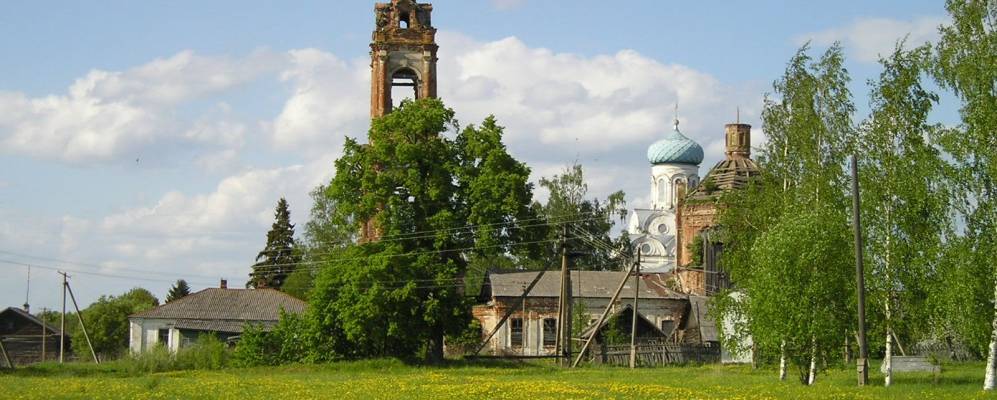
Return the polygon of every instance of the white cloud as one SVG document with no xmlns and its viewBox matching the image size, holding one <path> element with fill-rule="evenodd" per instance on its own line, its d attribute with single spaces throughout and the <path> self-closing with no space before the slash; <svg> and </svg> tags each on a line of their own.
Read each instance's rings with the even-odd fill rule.
<svg viewBox="0 0 997 400">
<path fill-rule="evenodd" d="M 316 143 L 324 144 L 322 151 L 327 152 L 329 148 L 337 149 L 345 136 L 364 137 L 369 123 L 369 97 L 370 83 L 369 61 L 346 62 L 329 53 L 315 49 L 302 49 L 289 52 L 290 66 L 280 74 L 282 80 L 291 84 L 294 92 L 270 127 L 273 142 L 280 148 L 314 149 Z"/>
<path fill-rule="evenodd" d="M 949 20 L 944 17 L 929 16 L 907 21 L 884 18 L 859 18 L 849 25 L 806 34 L 797 36 L 795 40 L 799 45 L 811 39 L 814 44 L 826 46 L 838 41 L 844 45 L 848 53 L 853 55 L 858 60 L 864 62 L 877 62 L 880 57 L 889 55 L 895 48 L 897 41 L 907 36 L 906 47 L 911 48 L 933 40 L 938 37 L 938 27 Z"/>
<path fill-rule="evenodd" d="M 224 136 L 223 145 L 238 142 L 243 129 L 232 125 L 209 128 L 206 122 L 184 130 L 185 123 L 174 116 L 178 105 L 225 91 L 246 83 L 269 71 L 277 69 L 283 62 L 282 56 L 265 51 L 255 52 L 243 58 L 200 56 L 186 50 L 168 58 L 154 60 L 144 65 L 122 72 L 94 70 L 70 85 L 65 94 L 31 98 L 20 92 L 0 92 L 0 107 L 4 112 L 0 119 L 0 151 L 30 155 L 39 158 L 79 164 L 105 162 L 120 158 L 129 159 L 141 148 L 179 139 L 204 140 L 206 135 Z"/>
</svg>

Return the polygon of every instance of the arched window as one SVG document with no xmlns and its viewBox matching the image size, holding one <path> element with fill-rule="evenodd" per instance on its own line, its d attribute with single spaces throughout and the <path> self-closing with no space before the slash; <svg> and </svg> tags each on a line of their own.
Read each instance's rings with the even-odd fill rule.
<svg viewBox="0 0 997 400">
<path fill-rule="evenodd" d="M 685 196 L 687 188 L 687 184 L 684 179 L 678 178 L 680 179 L 675 179 L 674 184 L 674 188 L 673 207 L 678 205 L 679 201 Z"/>
<path fill-rule="evenodd" d="M 410 24 L 410 14 L 408 13 L 402 13 L 399 17 L 399 28 L 402 29 L 408 29 Z"/>
<path fill-rule="evenodd" d="M 667 186 L 668 188 L 667 182 L 664 178 L 660 178 L 657 183 L 657 199 L 654 203 L 661 204 L 665 204 L 667 201 Z"/>
<path fill-rule="evenodd" d="M 419 78 L 415 71 L 409 68 L 403 68 L 396 71 L 391 78 L 391 89 L 390 98 L 392 108 L 396 108 L 401 104 L 402 100 L 409 98 L 414 99 L 418 99 L 419 95 Z M 412 91 L 403 88 L 412 87 Z"/>
</svg>

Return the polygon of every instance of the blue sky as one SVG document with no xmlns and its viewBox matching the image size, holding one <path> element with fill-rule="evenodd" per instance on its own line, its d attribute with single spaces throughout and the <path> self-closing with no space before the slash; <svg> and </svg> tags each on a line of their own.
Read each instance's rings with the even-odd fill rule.
<svg viewBox="0 0 997 400">
<path fill-rule="evenodd" d="M 46 267 L 75 270 L 74 285 L 82 303 L 142 285 L 163 298 L 171 280 L 186 278 L 198 290 L 226 277 L 234 287 L 244 284 L 249 265 L 263 244 L 277 197 L 287 196 L 295 222 L 307 221 L 310 188 L 329 179 L 344 136 L 363 137 L 367 127 L 368 44 L 373 24 L 373 1 L 352 0 L 335 2 L 168 1 L 10 2 L 0 18 L 0 166 L 0 262 L 0 307 L 24 303 L 27 264 L 33 264 L 30 301 L 35 309 L 58 304 L 58 276 Z M 584 164 L 595 196 L 623 188 L 632 206 L 645 205 L 649 188 L 645 148 L 669 129 L 677 101 L 683 131 L 707 149 L 701 176 L 722 156 L 722 130 L 740 106 L 742 120 L 754 124 L 755 145 L 765 139 L 758 118 L 762 98 L 800 44 L 811 39 L 818 50 L 838 39 L 846 48 L 860 118 L 867 106 L 865 81 L 877 75 L 876 54 L 890 50 L 895 40 L 907 34 L 917 43 L 934 38 L 937 25 L 947 20 L 942 1 L 728 2 L 649 1 L 441 0 L 433 2 L 440 52 L 440 94 L 464 124 L 478 122 L 492 112 L 507 129 L 507 141 L 514 154 L 532 166 L 535 177 L 552 175 L 577 158 Z M 955 120 L 950 106 L 937 113 L 944 123 Z"/>
</svg>

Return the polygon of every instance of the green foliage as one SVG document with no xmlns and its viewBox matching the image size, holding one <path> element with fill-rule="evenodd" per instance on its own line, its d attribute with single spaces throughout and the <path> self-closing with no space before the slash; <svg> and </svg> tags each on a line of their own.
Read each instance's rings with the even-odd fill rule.
<svg viewBox="0 0 997 400">
<path fill-rule="evenodd" d="M 720 218 L 720 233 L 726 246 L 721 262 L 737 289 L 712 299 L 712 309 L 719 323 L 734 323 L 722 329 L 726 332 L 733 331 L 736 335 L 722 339 L 731 348 L 735 348 L 743 337 L 751 335 L 757 346 L 756 356 L 764 359 L 779 354 L 779 344 L 786 339 L 791 360 L 801 367 L 809 364 L 811 351 L 816 347 L 818 357 L 829 355 L 840 347 L 850 326 L 849 310 L 852 290 L 851 245 L 846 224 L 849 201 L 849 179 L 844 169 L 849 155 L 856 147 L 856 136 L 852 122 L 853 106 L 841 47 L 836 44 L 815 61 L 808 53 L 810 47 L 804 46 L 791 58 L 783 76 L 774 83 L 774 94 L 766 97 L 763 113 L 763 128 L 768 138 L 759 155 L 761 173 L 743 190 L 724 194 Z"/>
<path fill-rule="evenodd" d="M 549 194 L 546 204 L 535 204 L 534 208 L 538 210 L 550 226 L 546 233 L 546 239 L 552 243 L 557 242 L 566 231 L 567 243 L 570 249 L 584 250 L 584 254 L 576 258 L 574 268 L 585 270 L 618 270 L 633 253 L 629 237 L 625 234 L 614 240 L 610 236 L 615 221 L 621 221 L 627 216 L 624 192 L 618 191 L 609 195 L 606 199 L 588 198 L 588 186 L 585 182 L 583 168 L 579 163 L 564 169 L 562 174 L 540 179 L 540 186 L 547 190 Z M 548 268 L 561 264 L 560 248 L 551 245 L 545 247 L 538 268 Z"/>
<path fill-rule="evenodd" d="M 890 56 L 881 60 L 883 71 L 877 81 L 870 82 L 872 113 L 859 129 L 862 152 L 859 160 L 862 195 L 862 215 L 866 246 L 867 321 L 872 329 L 867 335 L 874 350 L 884 347 L 886 332 L 889 328 L 905 343 L 913 343 L 931 336 L 930 325 L 923 322 L 931 319 L 928 295 L 944 289 L 945 283 L 933 289 L 944 240 L 953 230 L 949 210 L 950 193 L 943 158 L 931 140 L 939 128 L 928 123 L 928 116 L 938 96 L 923 87 L 921 80 L 930 55 L 930 48 L 922 47 L 909 51 L 903 51 L 904 43 L 900 42 Z"/>
<path fill-rule="evenodd" d="M 997 1 L 949 1 L 945 4 L 953 22 L 941 28 L 941 37 L 936 46 L 932 72 L 937 82 L 950 91 L 961 101 L 960 110 L 962 125 L 941 131 L 939 139 L 943 148 L 953 160 L 952 181 L 957 184 L 955 203 L 959 216 L 966 222 L 962 237 L 949 241 L 941 272 L 946 284 L 939 292 L 938 314 L 944 317 L 938 324 L 944 334 L 953 335 L 981 354 L 986 354 L 987 341 L 996 340 L 991 323 L 997 319 L 997 313 L 992 313 L 997 272 L 997 197 L 994 188 L 994 178 L 997 174 L 997 148 L 994 144 L 994 134 L 997 130 L 997 89 L 997 51 Z"/>
<path fill-rule="evenodd" d="M 253 270 L 250 274 L 250 279 L 246 287 L 259 288 L 270 288 L 281 289 L 286 279 L 294 270 L 301 258 L 295 248 L 294 233 L 294 226 L 290 221 L 290 213 L 287 201 L 282 197 L 278 201 L 275 211 L 275 221 L 267 235 L 266 247 L 256 256 L 256 263 L 252 266 Z"/>
<path fill-rule="evenodd" d="M 216 335 L 208 333 L 202 333 L 192 345 L 180 349 L 175 356 L 176 369 L 211 370 L 216 370 L 224 368 L 229 365 L 232 354 L 225 344 Z"/>
<path fill-rule="evenodd" d="M 801 376 L 805 376 L 814 346 L 819 358 L 828 359 L 838 354 L 842 340 L 842 332 L 847 332 L 852 326 L 854 311 L 852 300 L 854 295 L 850 240 L 851 236 L 843 214 L 827 209 L 804 208 L 787 210 L 776 224 L 772 226 L 756 240 L 752 250 L 752 260 L 756 264 L 750 277 L 741 282 L 748 294 L 744 302 L 755 344 L 762 349 L 778 349 L 784 340 L 791 360 L 800 368 Z"/>
<path fill-rule="evenodd" d="M 691 263 L 692 266 L 703 266 L 704 241 L 701 235 L 696 235 L 693 239 L 690 247 Z"/>
<path fill-rule="evenodd" d="M 270 331 L 266 331 L 259 326 L 248 324 L 241 335 L 232 356 L 235 365 L 242 366 L 269 366 L 309 360 L 310 351 L 314 351 L 313 346 L 315 339 L 311 334 L 310 328 L 301 315 L 282 312 L 279 323 Z"/>
<path fill-rule="evenodd" d="M 160 345 L 154 346 L 144 352 L 130 355 L 112 363 L 114 368 L 123 370 L 133 375 L 182 370 L 217 370 L 225 368 L 230 365 L 231 353 L 227 346 L 214 335 L 205 333 L 198 336 L 197 340 L 189 346 L 183 347 L 176 353 L 172 353 L 164 346 Z"/>
<path fill-rule="evenodd" d="M 168 303 L 172 301 L 186 296 L 190 294 L 190 289 L 188 284 L 184 279 L 180 279 L 171 287 L 169 291 L 165 301 Z"/>
<path fill-rule="evenodd" d="M 308 299 L 309 293 L 314 285 L 314 269 L 310 267 L 303 267 L 299 268 L 296 268 L 286 279 L 282 288 L 282 291 L 299 299 L 307 301 Z"/>
<path fill-rule="evenodd" d="M 510 155 L 502 142 L 503 128 L 490 116 L 480 125 L 458 129 L 454 114 L 435 98 L 404 102 L 400 108 L 372 122 L 368 146 L 347 138 L 342 157 L 336 161 L 336 175 L 330 183 L 315 190 L 316 207 L 308 227 L 310 261 L 321 265 L 310 294 L 312 305 L 308 321 L 315 333 L 313 359 L 395 356 L 407 358 L 423 355 L 432 361 L 441 360 L 444 335 L 461 335 L 470 321 L 469 304 L 462 281 L 470 274 L 475 280 L 470 289 L 476 290 L 483 272 L 498 265 L 508 265 L 538 252 L 535 225 L 537 213 L 529 206 L 532 193 L 528 168 Z M 366 226 L 373 227 L 384 240 L 358 244 L 355 235 Z M 455 132 L 451 140 L 446 133 Z"/>
<path fill-rule="evenodd" d="M 476 319 L 472 319 L 468 325 L 461 333 L 454 335 L 448 335 L 446 338 L 447 350 L 449 354 L 456 355 L 461 355 L 466 354 L 474 350 L 479 346 L 483 339 L 484 333 L 480 322 Z"/>
<path fill-rule="evenodd" d="M 128 345 L 129 325 L 128 316 L 157 306 L 160 302 L 147 289 L 136 288 L 119 296 L 102 296 L 94 303 L 82 311 L 82 316 L 95 351 L 101 360 L 117 358 L 123 354 Z M 74 324 L 74 329 L 70 331 L 75 355 L 83 360 L 91 360 L 92 356 L 82 329 L 78 324 Z M 71 318 L 67 315 L 67 322 Z"/>
</svg>

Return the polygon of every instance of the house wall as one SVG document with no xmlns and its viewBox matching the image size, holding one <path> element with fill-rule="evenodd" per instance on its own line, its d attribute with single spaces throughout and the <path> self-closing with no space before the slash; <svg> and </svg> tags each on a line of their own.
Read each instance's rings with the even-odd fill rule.
<svg viewBox="0 0 997 400">
<path fill-rule="evenodd" d="M 179 350 L 180 340 L 180 331 L 174 327 L 175 321 L 166 319 L 130 318 L 129 350 L 133 353 L 138 353 L 148 351 L 160 342 L 159 337 L 159 329 L 169 329 L 169 335 L 166 343 L 164 344 L 169 350 L 174 352 Z"/>
<path fill-rule="evenodd" d="M 532 356 L 537 355 L 553 355 L 555 351 L 554 346 L 543 346 L 543 320 L 547 318 L 557 318 L 557 307 L 558 299 L 554 297 L 532 297 L 527 299 L 524 312 L 520 306 L 493 337 L 483 352 L 499 355 L 503 354 Z M 663 321 L 680 321 L 687 303 L 684 299 L 643 299 L 639 301 L 638 312 L 660 328 Z M 474 316 L 482 325 L 483 335 L 490 333 L 510 306 L 518 306 L 518 297 L 498 297 L 488 304 L 475 306 L 472 311 Z M 595 322 L 609 303 L 609 298 L 575 298 L 576 307 L 583 305 L 589 321 L 585 325 Z M 512 333 L 510 321 L 514 318 L 524 318 L 524 345 L 516 346 L 511 339 Z M 632 304 L 633 298 L 621 298 L 615 303 L 611 312 L 615 312 L 620 307 Z"/>
</svg>

